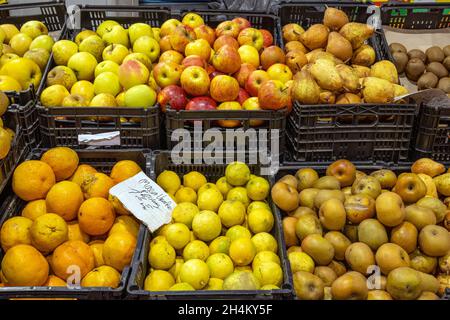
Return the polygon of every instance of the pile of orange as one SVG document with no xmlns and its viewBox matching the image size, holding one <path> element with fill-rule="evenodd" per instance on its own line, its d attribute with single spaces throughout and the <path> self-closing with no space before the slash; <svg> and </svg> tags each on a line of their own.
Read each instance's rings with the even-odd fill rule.
<svg viewBox="0 0 450 320">
<path fill-rule="evenodd" d="M 0 279 L 0 286 L 53 286 L 80 285 L 84 287 L 110 287 L 115 288 L 119 286 L 122 270 L 130 263 L 136 247 L 139 224 L 117 199 L 109 195 L 110 188 L 142 170 L 135 162 L 127 160 L 116 163 L 109 176 L 86 164 L 79 165 L 79 158 L 76 152 L 66 147 L 58 147 L 49 150 L 43 154 L 40 160 L 29 160 L 22 163 L 14 171 L 12 185 L 13 190 L 18 197 L 27 202 L 20 215 L 10 218 L 1 226 L 0 241 L 4 254 L 1 264 Z"/>
</svg>

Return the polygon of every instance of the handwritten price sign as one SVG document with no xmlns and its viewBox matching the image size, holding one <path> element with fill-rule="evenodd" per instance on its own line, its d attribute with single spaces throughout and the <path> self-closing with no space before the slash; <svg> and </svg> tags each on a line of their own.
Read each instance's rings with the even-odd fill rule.
<svg viewBox="0 0 450 320">
<path fill-rule="evenodd" d="M 165 224 L 168 224 L 171 220 L 171 214 L 176 205 L 176 204 L 162 188 L 142 172 L 140 172 L 134 176 L 118 184 L 110 189 L 110 194 L 118 198 L 124 206 L 127 209 L 153 232 Z"/>
</svg>

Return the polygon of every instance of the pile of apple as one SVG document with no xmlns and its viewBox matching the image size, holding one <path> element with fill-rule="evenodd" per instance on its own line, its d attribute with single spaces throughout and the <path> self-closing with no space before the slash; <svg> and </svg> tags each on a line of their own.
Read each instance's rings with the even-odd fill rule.
<svg viewBox="0 0 450 320">
<path fill-rule="evenodd" d="M 285 56 L 282 49 L 274 45 L 271 33 L 267 30 L 253 28 L 248 20 L 242 17 L 222 22 L 214 29 L 205 24 L 202 17 L 194 13 L 187 13 L 181 22 L 175 19 L 168 20 L 161 26 L 160 39 L 161 56 L 153 71 L 154 80 L 161 90 L 158 94 L 158 101 L 164 111 L 168 104 L 174 110 L 254 110 L 269 109 L 276 110 L 291 107 L 289 85 L 292 81 L 292 72 L 285 62 Z M 240 121 L 229 120 L 218 123 L 224 127 L 236 127 L 241 125 Z M 261 121 L 254 121 L 252 125 L 260 125 Z"/>
<path fill-rule="evenodd" d="M 43 72 L 47 64 L 54 41 L 52 37 L 48 35 L 48 29 L 42 22 L 33 20 L 24 23 L 19 30 L 15 25 L 9 24 L 0 24 L 0 91 L 18 91 L 27 90 L 32 84 L 36 89 L 41 81 Z"/>
</svg>

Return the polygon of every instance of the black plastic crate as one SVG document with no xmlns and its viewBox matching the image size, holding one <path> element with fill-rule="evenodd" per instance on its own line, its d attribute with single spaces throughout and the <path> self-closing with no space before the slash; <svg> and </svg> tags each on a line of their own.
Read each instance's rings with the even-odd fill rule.
<svg viewBox="0 0 450 320">
<path fill-rule="evenodd" d="M 407 160 L 414 123 L 416 105 L 382 105 L 372 104 L 350 105 L 301 105 L 294 102 L 294 108 L 288 120 L 287 146 L 291 153 L 292 161 L 333 161 L 341 158 L 345 158 L 354 161 L 370 160 L 375 162 L 380 161 L 391 163 L 396 163 Z"/>
<path fill-rule="evenodd" d="M 442 29 L 450 27 L 450 7 L 448 3 L 418 3 L 414 4 L 393 2 L 389 3 L 383 4 L 381 8 L 382 12 L 382 19 L 383 25 L 387 25 L 394 28 L 405 29 Z"/>
<path fill-rule="evenodd" d="M 412 146 L 412 152 L 411 159 L 417 159 L 423 157 L 427 157 L 432 158 L 437 161 L 450 161 L 450 100 L 445 94 L 434 98 L 427 102 L 421 105 L 419 114 L 415 128 L 415 140 Z"/>
<path fill-rule="evenodd" d="M 150 292 L 143 289 L 144 280 L 148 274 L 148 258 L 149 244 L 151 235 L 147 229 L 143 238 L 143 245 L 139 255 L 133 257 L 132 271 L 127 288 L 128 297 L 131 299 L 146 300 L 195 299 L 246 299 L 291 299 L 293 285 L 291 272 L 285 248 L 285 243 L 282 231 L 281 222 L 281 217 L 273 202 L 269 199 L 275 221 L 272 233 L 276 239 L 278 244 L 278 252 L 282 265 L 284 280 L 280 290 L 275 290 L 235 291 L 231 290 L 211 291 L 170 291 Z M 155 152 L 153 158 L 153 170 L 150 177 L 155 180 L 158 174 L 165 170 L 172 170 L 181 175 L 194 170 L 201 172 L 211 181 L 215 180 L 224 175 L 226 164 L 220 164 L 206 165 L 184 164 L 180 165 L 171 163 L 170 152 L 165 152 Z M 249 165 L 251 172 L 259 172 L 259 165 Z M 273 177 L 266 176 L 266 177 L 273 184 Z"/>
<path fill-rule="evenodd" d="M 120 284 L 118 288 L 98 287 L 84 287 L 73 289 L 65 287 L 0 287 L 0 299 L 25 298 L 58 298 L 102 300 L 105 299 L 119 299 L 123 297 L 125 293 L 126 284 L 131 271 L 131 266 L 127 266 L 122 272 Z M 116 162 L 123 160 L 133 160 L 148 174 L 150 167 L 150 161 L 149 150 L 105 150 L 101 151 L 83 150 L 75 150 L 77 153 L 82 164 L 88 164 L 105 173 L 109 173 Z M 9 218 L 20 215 L 22 210 L 26 203 L 15 195 L 10 188 L 10 194 L 1 206 L 0 226 Z M 45 149 L 34 149 L 27 157 L 27 159 L 39 159 Z M 142 242 L 138 241 L 143 237 L 139 236 L 137 240 L 135 255 L 141 250 Z M 142 224 L 138 233 L 143 234 L 146 229 Z M 3 258 L 4 252 L 0 249 L 0 262 Z"/>
</svg>

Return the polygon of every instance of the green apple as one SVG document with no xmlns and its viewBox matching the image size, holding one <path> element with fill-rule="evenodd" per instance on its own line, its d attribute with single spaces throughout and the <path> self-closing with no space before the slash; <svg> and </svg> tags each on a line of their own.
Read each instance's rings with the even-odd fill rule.
<svg viewBox="0 0 450 320">
<path fill-rule="evenodd" d="M 120 84 L 118 75 L 112 72 L 104 72 L 94 79 L 94 91 L 97 95 L 101 93 L 108 93 L 114 96 L 115 96 L 122 91 L 122 89 L 121 84 Z"/>
<path fill-rule="evenodd" d="M 33 61 L 29 59 L 25 58 L 17 58 L 19 59 L 14 59 L 5 64 L 0 70 L 0 75 L 6 75 L 11 77 L 17 80 L 17 81 L 21 86 L 23 90 L 28 89 L 32 84 L 37 89 L 42 78 L 42 73 L 38 65 Z"/>
<path fill-rule="evenodd" d="M 70 95 L 65 97 L 62 102 L 62 106 L 65 107 L 86 107 L 88 106 L 88 102 L 83 96 L 75 94 L 73 96 L 72 94 Z"/>
<path fill-rule="evenodd" d="M 120 25 L 116 25 L 111 28 L 111 30 L 106 32 L 102 37 L 102 38 L 108 45 L 113 44 L 120 44 L 126 47 L 128 49 L 130 45 L 127 31 L 121 26 Z"/>
<path fill-rule="evenodd" d="M 94 35 L 98 36 L 98 35 L 95 31 L 89 30 L 84 30 L 77 34 L 77 36 L 75 38 L 75 43 L 78 45 L 80 45 L 82 41 L 89 37 L 90 36 Z"/>
<path fill-rule="evenodd" d="M 0 68 L 4 65 L 11 60 L 15 59 L 20 58 L 19 56 L 13 53 L 8 53 L 0 56 Z"/>
<path fill-rule="evenodd" d="M 105 48 L 105 43 L 100 37 L 96 35 L 92 35 L 83 40 L 79 46 L 79 52 L 88 52 L 92 54 L 97 60 L 98 62 L 102 61 L 102 54 Z"/>
<path fill-rule="evenodd" d="M 63 102 L 64 99 L 70 95 L 70 94 L 66 88 L 62 85 L 57 84 L 48 87 L 43 90 L 41 94 L 40 99 L 42 106 L 47 107 L 55 107 L 62 106 Z"/>
<path fill-rule="evenodd" d="M 54 44 L 54 41 L 52 37 L 48 35 L 40 35 L 33 40 L 30 45 L 30 49 L 41 48 L 45 49 L 46 50 L 50 53 Z"/>
<path fill-rule="evenodd" d="M 16 54 L 22 57 L 24 53 L 29 50 L 29 48 L 33 40 L 31 37 L 24 33 L 19 33 L 12 37 L 9 44 Z"/>
<path fill-rule="evenodd" d="M 5 34 L 4 43 L 9 43 L 13 36 L 19 33 L 21 33 L 20 32 L 15 25 L 11 24 L 2 24 L 0 27 L 4 32 Z"/>
<path fill-rule="evenodd" d="M 56 66 L 49 72 L 46 80 L 46 84 L 47 86 L 51 86 L 57 84 L 63 85 L 66 89 L 71 90 L 72 86 L 77 82 L 77 79 L 75 73 L 69 68 L 65 66 Z"/>
<path fill-rule="evenodd" d="M 123 61 L 122 63 L 124 63 L 130 60 L 136 60 L 140 62 L 146 66 L 149 71 L 152 70 L 152 62 L 149 57 L 145 54 L 141 53 L 132 53 L 128 55 L 127 55 Z"/>
<path fill-rule="evenodd" d="M 142 36 L 148 36 L 152 38 L 154 38 L 154 36 L 152 28 L 150 25 L 143 23 L 135 23 L 128 28 L 128 30 L 130 41 L 132 46 L 136 40 Z"/>
<path fill-rule="evenodd" d="M 108 32 L 110 32 L 113 26 L 119 25 L 119 23 L 115 21 L 111 20 L 106 20 L 100 24 L 96 31 L 99 36 L 101 37 Z"/>
<path fill-rule="evenodd" d="M 71 57 L 68 62 L 67 66 L 73 70 L 78 80 L 86 80 L 91 81 L 94 79 L 94 75 L 95 69 L 97 65 L 97 61 L 95 57 L 91 54 L 87 52 L 78 52 Z"/>
<path fill-rule="evenodd" d="M 90 102 L 93 98 L 95 94 L 94 91 L 94 85 L 90 82 L 85 80 L 81 80 L 81 81 L 76 82 L 72 87 L 70 91 L 71 94 L 77 94 L 83 96 L 86 100 Z"/>
<path fill-rule="evenodd" d="M 148 69 L 142 63 L 137 60 L 130 60 L 120 65 L 118 74 L 120 81 L 120 83 L 126 90 L 134 86 L 142 84 L 146 84 L 149 78 L 150 73 Z"/>
<path fill-rule="evenodd" d="M 33 39 L 41 35 L 46 35 L 48 34 L 48 30 L 46 26 L 42 22 L 34 20 L 33 20 L 25 23 L 24 23 L 20 29 L 20 32 L 23 33 L 27 34 L 29 36 Z"/>
<path fill-rule="evenodd" d="M 68 62 L 71 57 L 78 52 L 78 48 L 77 44 L 69 40 L 59 40 L 54 44 L 52 48 L 53 58 L 56 64 L 59 65 L 67 65 Z"/>
<path fill-rule="evenodd" d="M 103 61 L 98 64 L 95 69 L 95 77 L 98 77 L 101 73 L 106 72 L 112 72 L 118 75 L 119 65 L 113 61 L 109 60 L 105 60 L 107 61 Z"/>
<path fill-rule="evenodd" d="M 107 46 L 104 50 L 102 54 L 103 60 L 109 60 L 113 61 L 119 65 L 123 62 L 124 58 L 129 54 L 129 50 L 124 46 L 120 44 L 112 44 Z"/>
<path fill-rule="evenodd" d="M 124 98 L 126 107 L 150 107 L 154 105 L 156 101 L 156 93 L 153 89 L 146 85 L 138 85 L 129 89 L 125 92 L 125 96 Z"/>
<path fill-rule="evenodd" d="M 23 57 L 32 60 L 40 67 L 41 71 L 44 71 L 48 61 L 50 57 L 50 54 L 46 49 L 42 48 L 35 48 L 37 49 L 32 49 L 26 52 Z"/>
<path fill-rule="evenodd" d="M 159 56 L 160 52 L 160 47 L 158 42 L 154 39 L 148 36 L 142 36 L 135 41 L 133 47 L 133 52 L 138 53 L 143 53 L 147 55 L 151 60 L 153 62 L 157 60 Z"/>
</svg>

